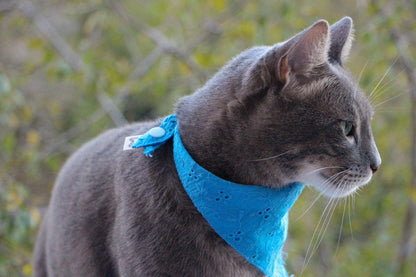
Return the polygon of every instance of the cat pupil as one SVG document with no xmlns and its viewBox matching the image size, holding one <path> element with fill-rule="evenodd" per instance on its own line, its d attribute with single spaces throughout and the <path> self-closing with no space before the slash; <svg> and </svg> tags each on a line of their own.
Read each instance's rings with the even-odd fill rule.
<svg viewBox="0 0 416 277">
<path fill-rule="evenodd" d="M 345 135 L 346 136 L 348 137 L 353 136 L 353 124 L 351 122 L 345 121 L 341 121 L 341 127 Z"/>
</svg>

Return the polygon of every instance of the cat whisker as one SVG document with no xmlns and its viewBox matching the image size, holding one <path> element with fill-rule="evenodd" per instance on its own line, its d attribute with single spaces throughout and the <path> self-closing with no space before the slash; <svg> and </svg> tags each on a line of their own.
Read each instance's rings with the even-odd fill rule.
<svg viewBox="0 0 416 277">
<path fill-rule="evenodd" d="M 335 198 L 331 198 L 329 204 L 328 202 L 327 206 L 322 215 L 320 221 L 315 229 L 314 235 L 319 228 L 319 230 L 318 235 L 311 240 L 310 246 L 312 246 L 312 248 L 309 247 L 305 258 L 306 262 L 303 267 L 302 272 L 304 271 L 321 243 L 325 233 L 328 227 L 333 214 L 339 200 L 339 199 Z"/>
<path fill-rule="evenodd" d="M 345 208 L 346 204 L 344 204 L 343 216 L 342 217 L 341 224 L 338 237 L 338 241 L 334 256 L 335 256 L 338 250 L 341 236 L 345 212 Z M 339 184 L 338 185 L 338 189 L 340 194 L 343 195 L 346 189 L 346 188 L 344 185 L 348 182 L 342 178 L 346 175 L 342 176 Z M 341 202 L 341 198 L 338 198 L 335 206 L 337 206 L 339 202 L 340 200 Z M 332 211 L 331 217 L 332 217 L 336 207 L 334 207 L 334 208 Z M 323 238 L 323 236 L 322 235 L 321 240 L 318 245 L 318 247 Z M 344 199 L 344 203 L 346 203 L 346 199 Z M 326 228 L 328 227 L 329 223 L 328 221 L 328 224 Z M 326 229 L 325 230 L 326 232 Z"/>
<path fill-rule="evenodd" d="M 305 175 L 313 174 L 313 173 L 326 169 L 342 168 L 343 167 L 335 166 L 333 167 L 324 167 L 316 169 L 306 173 Z"/>
<path fill-rule="evenodd" d="M 372 96 L 369 100 L 370 104 L 373 105 L 376 101 L 377 97 L 378 98 L 387 92 L 392 88 L 393 84 L 396 85 L 398 85 L 394 83 L 395 79 L 392 79 L 387 82 L 381 87 L 380 88 L 377 93 Z"/>
<path fill-rule="evenodd" d="M 296 218 L 295 222 L 296 222 L 302 218 L 314 205 L 317 201 L 324 193 L 325 192 L 320 192 L 318 195 L 312 202 L 309 206 L 300 216 Z"/>
<path fill-rule="evenodd" d="M 358 83 L 359 83 L 362 77 L 363 73 L 367 66 L 369 62 L 370 58 L 369 58 L 364 65 L 361 70 L 358 76 Z"/>
<path fill-rule="evenodd" d="M 369 101 L 372 106 L 375 105 L 379 105 L 376 103 L 376 99 L 387 92 L 389 92 L 391 88 L 394 85 L 396 88 L 397 90 L 400 86 L 401 85 L 396 83 L 398 82 L 394 82 L 394 83 L 392 82 L 396 80 L 394 79 L 387 83 L 386 82 L 386 86 L 378 91 L 378 93 L 373 96 Z M 405 88 L 401 89 L 401 90 L 405 91 L 406 90 Z M 382 102 L 383 100 L 379 101 L 377 102 Z M 387 98 L 386 96 L 385 100 Z M 403 94 L 402 92 L 401 94 Z"/>
<path fill-rule="evenodd" d="M 314 247 L 314 242 L 316 234 L 321 224 L 323 218 L 326 214 L 326 212 L 328 209 L 328 208 L 334 200 L 334 198 L 330 198 L 328 201 L 327 205 L 326 205 L 318 222 L 318 223 L 315 228 L 310 242 L 307 249 L 305 256 L 304 262 L 300 273 L 301 276 L 309 263 L 310 260 L 312 255 L 312 251 L 311 251 Z"/>
<path fill-rule="evenodd" d="M 354 195 L 353 193 L 351 196 L 351 198 L 347 198 L 348 200 L 348 212 L 349 224 L 351 235 L 352 240 L 353 238 L 352 222 L 351 220 L 351 204 L 355 196 Z"/>
<path fill-rule="evenodd" d="M 348 170 L 349 169 L 344 169 L 346 170 L 343 170 L 339 172 L 334 174 L 322 183 L 322 185 L 326 186 L 327 185 L 332 182 L 336 180 L 335 179 L 339 177 L 342 178 L 344 177 L 340 174 L 342 174 L 346 173 Z M 335 196 L 334 194 L 331 196 Z"/>
<path fill-rule="evenodd" d="M 374 111 L 378 114 L 383 113 L 388 113 L 386 114 L 391 113 L 389 114 L 393 113 L 396 113 L 406 108 L 404 107 L 390 107 L 389 109 L 385 108 L 384 108 L 381 110 Z"/>
<path fill-rule="evenodd" d="M 301 273 L 301 275 L 306 268 L 312 258 L 313 254 L 315 253 L 322 241 L 330 223 L 332 217 L 339 202 L 341 198 L 332 198 L 338 194 L 343 195 L 346 189 L 345 185 L 346 181 L 344 179 L 345 175 L 341 175 L 341 177 L 338 173 L 336 177 L 340 177 L 340 180 L 338 182 L 337 189 L 333 192 L 330 200 L 324 210 L 318 223 L 316 227 L 307 251 Z M 344 209 L 342 220 L 342 224 L 344 222 L 346 202 L 348 200 L 345 200 Z M 314 242 L 316 231 L 320 229 L 317 237 L 316 238 L 315 242 Z M 345 173 L 345 170 L 339 173 Z M 321 221 L 325 215 L 323 222 Z M 342 225 L 340 231 L 342 231 Z"/>
<path fill-rule="evenodd" d="M 268 160 L 274 159 L 280 157 L 289 153 L 290 152 L 292 151 L 290 150 L 287 151 L 274 156 L 263 158 L 256 159 L 250 160 L 246 160 L 249 162 L 263 161 Z"/>
<path fill-rule="evenodd" d="M 349 198 L 345 198 L 344 201 L 344 205 L 343 212 L 341 220 L 340 228 L 339 232 L 337 245 L 334 256 L 338 253 L 338 250 L 340 245 L 340 241 L 341 239 L 343 226 L 344 222 L 345 212 L 346 212 L 347 200 Z"/>
<path fill-rule="evenodd" d="M 309 206 L 295 221 L 295 222 L 297 221 L 301 218 L 310 210 L 320 197 L 326 193 L 329 189 L 329 187 L 325 187 L 312 202 Z M 326 180 L 322 184 L 322 186 L 325 186 L 342 173 L 346 171 L 347 170 L 345 170 L 335 174 Z M 321 170 L 327 168 L 333 168 L 331 167 L 324 167 L 326 168 L 321 168 Z M 310 174 L 313 172 L 310 172 L 305 175 Z M 335 168 L 341 168 L 339 167 L 332 167 Z M 316 169 L 315 171 L 317 171 Z"/>
<path fill-rule="evenodd" d="M 338 194 L 336 189 L 332 194 L 319 220 L 317 225 L 314 230 L 313 234 L 306 253 L 304 262 L 300 275 L 305 270 L 317 248 L 318 248 L 323 238 L 329 224 L 331 218 L 339 200 L 339 198 L 333 198 Z M 346 169 L 332 176 L 322 184 L 326 187 L 332 180 L 330 179 L 335 179 L 339 177 L 344 177 L 339 175 L 342 173 L 345 173 Z M 318 235 L 316 236 L 318 229 L 319 229 Z"/>
<path fill-rule="evenodd" d="M 397 79 L 396 77 L 401 74 L 404 70 L 403 68 L 402 70 L 401 70 L 394 75 L 396 76 L 392 76 L 390 80 L 389 80 L 378 89 L 378 93 L 377 91 L 369 100 L 371 104 L 374 103 L 375 100 L 390 89 L 393 85 Z"/>
<path fill-rule="evenodd" d="M 399 94 L 389 98 L 381 102 L 376 104 L 375 106 L 374 104 L 374 109 L 375 109 L 380 106 L 399 97 L 402 96 L 402 95 L 407 93 L 408 92 L 403 92 Z"/>
<path fill-rule="evenodd" d="M 405 69 L 402 69 L 396 73 L 390 77 L 391 78 L 382 85 L 375 90 L 371 96 L 368 96 L 369 101 L 373 104 L 374 100 L 387 91 L 388 91 L 388 87 L 389 88 L 394 84 L 398 85 L 397 84 L 397 82 L 394 82 L 397 80 L 397 76 L 401 74 L 404 70 Z"/>
<path fill-rule="evenodd" d="M 397 61 L 399 57 L 397 56 L 393 62 L 386 71 L 375 87 L 371 92 L 369 96 L 368 97 L 368 98 L 372 98 L 371 97 L 381 83 L 393 67 L 394 65 Z"/>
<path fill-rule="evenodd" d="M 362 187 L 357 187 L 355 191 L 354 190 L 354 195 L 359 195 L 361 193 Z M 354 203 L 355 205 L 355 200 Z"/>
<path fill-rule="evenodd" d="M 329 189 L 329 187 L 326 188 L 319 193 L 318 195 L 312 202 L 309 206 L 295 221 L 296 222 L 304 216 L 314 205 L 320 197 L 326 193 Z"/>
<path fill-rule="evenodd" d="M 323 224 L 322 227 L 326 226 L 325 227 L 321 233 L 319 240 L 315 247 L 315 248 L 312 253 L 316 252 L 323 239 L 325 233 L 329 225 L 335 210 L 341 198 L 336 198 L 336 200 L 332 206 L 329 214 L 327 215 L 326 220 Z M 343 194 L 345 190 L 345 187 L 343 186 L 345 183 L 345 181 L 344 181 L 340 183 L 340 190 L 339 188 L 341 194 Z M 334 195 L 336 194 L 335 192 Z"/>
</svg>

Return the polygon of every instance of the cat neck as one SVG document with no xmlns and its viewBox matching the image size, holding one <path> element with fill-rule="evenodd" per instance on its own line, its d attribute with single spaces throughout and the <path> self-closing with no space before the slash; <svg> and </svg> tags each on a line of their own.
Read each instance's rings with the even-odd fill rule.
<svg viewBox="0 0 416 277">
<path fill-rule="evenodd" d="M 270 277 L 287 276 L 281 251 L 287 236 L 288 224 L 288 211 L 294 203 L 303 189 L 304 185 L 300 183 L 292 183 L 280 189 L 274 189 L 255 185 L 239 184 L 225 180 L 215 175 L 199 165 L 190 155 L 182 142 L 177 120 L 175 115 L 171 115 L 164 120 L 159 127 L 154 127 L 144 134 L 134 143 L 133 148 L 142 148 L 145 155 L 152 157 L 153 152 L 173 137 L 173 155 L 179 178 L 184 188 L 194 205 L 215 231 L 232 247 L 250 262 Z"/>
<path fill-rule="evenodd" d="M 287 276 L 281 251 L 287 236 L 288 224 L 288 212 L 305 186 L 300 183 L 294 183 L 279 189 L 273 189 L 259 186 L 238 184 L 222 179 L 208 171 L 195 162 L 186 149 L 181 140 L 180 133 L 177 129 L 174 133 L 174 145 L 173 149 L 175 164 L 182 184 L 197 209 L 217 233 L 221 237 L 251 263 L 261 270 L 268 276 Z"/>
<path fill-rule="evenodd" d="M 227 108 L 227 103 L 231 103 L 234 99 L 222 97 L 220 102 L 217 95 L 208 93 L 205 88 L 200 92 L 182 99 L 177 109 L 177 115 L 180 122 L 179 129 L 184 146 L 196 162 L 210 172 L 223 179 L 242 184 L 253 184 L 272 188 L 282 187 L 297 180 L 288 180 L 287 176 L 291 174 L 292 168 L 282 168 L 279 159 L 262 159 L 276 154 L 269 152 L 269 147 L 263 147 L 262 142 L 257 142 L 256 134 L 251 132 L 247 133 L 247 125 L 252 123 L 248 115 L 232 115 Z M 210 103 L 208 107 L 202 103 Z M 238 121 L 234 118 L 238 116 Z"/>
</svg>

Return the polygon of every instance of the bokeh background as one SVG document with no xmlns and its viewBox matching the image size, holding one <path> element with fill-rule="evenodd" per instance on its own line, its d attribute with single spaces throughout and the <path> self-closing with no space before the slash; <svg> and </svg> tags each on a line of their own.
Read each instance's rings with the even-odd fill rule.
<svg viewBox="0 0 416 277">
<path fill-rule="evenodd" d="M 32 273 L 31 254 L 42 214 L 46 207 L 55 178 L 64 161 L 83 143 L 107 129 L 135 121 L 171 114 L 178 98 L 191 93 L 200 86 L 228 60 L 247 48 L 257 45 L 269 45 L 287 39 L 320 18 L 326 19 L 332 24 L 346 15 L 353 18 L 355 25 L 355 40 L 347 66 L 358 79 L 362 88 L 370 97 L 376 111 L 373 121 L 373 130 L 383 161 L 382 167 L 369 184 L 353 197 L 332 202 L 310 189 L 306 189 L 292 210 L 289 240 L 286 245 L 288 271 L 299 276 L 416 276 L 416 246 L 415 205 L 416 200 L 415 123 L 416 83 L 415 79 L 416 5 L 415 0 L 357 1 L 323 0 L 308 1 L 296 0 L 229 1 L 141 0 L 0 0 L 0 276 L 28 276 Z"/>
</svg>

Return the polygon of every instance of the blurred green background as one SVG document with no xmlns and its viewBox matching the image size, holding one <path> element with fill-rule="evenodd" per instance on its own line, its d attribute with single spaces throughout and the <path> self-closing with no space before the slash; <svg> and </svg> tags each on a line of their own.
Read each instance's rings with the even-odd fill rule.
<svg viewBox="0 0 416 277">
<path fill-rule="evenodd" d="M 297 0 L 281 1 L 207 0 L 203 1 L 117 0 L 0 0 L 0 276 L 28 276 L 32 273 L 31 255 L 42 213 L 46 208 L 55 177 L 66 158 L 82 144 L 106 129 L 131 122 L 170 114 L 178 98 L 193 92 L 231 58 L 249 47 L 283 41 L 322 17 L 332 23 L 347 15 L 353 18 L 355 25 L 355 40 L 347 66 L 358 79 L 363 90 L 371 96 L 376 111 L 373 121 L 373 130 L 383 161 L 382 167 L 370 183 L 355 196 L 339 200 L 336 207 L 323 197 L 314 202 L 318 194 L 311 189 L 306 189 L 292 210 L 289 240 L 286 245 L 288 271 L 298 276 L 416 276 L 416 227 L 414 222 L 416 195 L 413 155 L 413 120 L 416 95 L 415 81 L 416 1 L 325 0 L 307 1 Z M 329 221 L 332 206 L 335 212 Z M 307 266 L 302 265 L 311 258 Z"/>
</svg>

